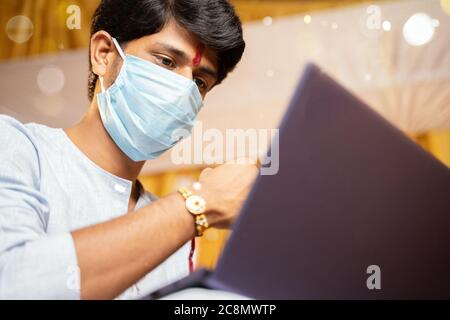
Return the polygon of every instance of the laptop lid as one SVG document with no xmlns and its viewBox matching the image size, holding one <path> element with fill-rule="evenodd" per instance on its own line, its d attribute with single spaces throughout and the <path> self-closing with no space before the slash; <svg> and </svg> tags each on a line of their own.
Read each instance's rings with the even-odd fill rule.
<svg viewBox="0 0 450 320">
<path fill-rule="evenodd" d="M 213 287 L 231 290 L 250 297 L 263 299 L 345 299 L 450 298 L 450 170 L 312 64 L 308 65 L 291 101 L 290 105 L 280 128 L 279 171 L 277 175 L 259 177 L 243 209 L 216 269 L 209 280 Z"/>
</svg>

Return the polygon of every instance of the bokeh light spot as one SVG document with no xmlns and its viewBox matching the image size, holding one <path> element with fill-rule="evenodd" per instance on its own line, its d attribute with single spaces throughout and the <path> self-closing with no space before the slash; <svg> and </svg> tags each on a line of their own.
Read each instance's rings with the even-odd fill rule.
<svg viewBox="0 0 450 320">
<path fill-rule="evenodd" d="M 6 33 L 9 39 L 17 43 L 21 44 L 26 42 L 32 37 L 34 30 L 34 26 L 31 20 L 27 16 L 21 15 L 17 15 L 12 18 L 7 22 L 6 29 Z"/>
<path fill-rule="evenodd" d="M 421 46 L 429 42 L 433 37 L 435 31 L 433 25 L 433 19 L 428 15 L 424 13 L 416 13 L 409 18 L 404 25 L 403 30 L 403 35 L 407 43 L 413 46 Z"/>
<path fill-rule="evenodd" d="M 43 94 L 50 96 L 57 94 L 64 88 L 65 82 L 65 77 L 63 71 L 57 66 L 50 65 L 42 68 L 39 72 L 37 78 L 37 82 L 38 86 Z"/>
</svg>

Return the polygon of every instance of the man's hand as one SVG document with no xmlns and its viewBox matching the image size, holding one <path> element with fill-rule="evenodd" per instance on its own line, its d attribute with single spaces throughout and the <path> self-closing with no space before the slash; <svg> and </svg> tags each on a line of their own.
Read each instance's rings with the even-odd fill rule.
<svg viewBox="0 0 450 320">
<path fill-rule="evenodd" d="M 81 276 L 81 299 L 112 299 L 136 282 L 166 259 L 196 234 L 193 220 L 184 205 L 183 199 L 177 192 L 155 201 L 132 214 L 125 215 L 107 222 L 85 228 L 72 233 L 75 244 Z M 199 193 L 206 200 L 208 208 L 206 213 L 208 221 L 215 228 L 226 228 L 231 226 L 247 196 L 258 170 L 255 165 L 227 164 L 214 169 L 207 169 L 201 176 L 202 189 Z"/>
<path fill-rule="evenodd" d="M 250 160 L 242 160 L 235 163 L 231 163 L 220 166 L 214 169 L 209 168 L 204 170 L 201 175 L 200 180 L 202 188 L 199 194 L 206 200 L 207 208 L 206 216 L 210 225 L 215 228 L 228 228 L 232 226 L 243 204 L 246 199 L 256 177 L 259 171 L 256 165 L 250 164 Z"/>
</svg>

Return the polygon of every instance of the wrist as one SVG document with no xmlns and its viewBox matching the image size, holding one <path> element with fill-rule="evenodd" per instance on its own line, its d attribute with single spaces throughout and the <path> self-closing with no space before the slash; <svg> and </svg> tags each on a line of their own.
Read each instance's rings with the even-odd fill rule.
<svg viewBox="0 0 450 320">
<path fill-rule="evenodd" d="M 170 203 L 170 207 L 164 209 L 166 214 L 173 214 L 175 211 L 178 216 L 177 221 L 184 225 L 184 229 L 189 233 L 187 238 L 191 238 L 195 237 L 195 233 L 196 233 L 194 224 L 192 222 L 192 218 L 190 214 L 186 208 L 184 199 L 180 195 L 178 192 L 171 194 L 167 196 L 168 203 Z M 186 225 L 190 227 L 186 229 Z"/>
<path fill-rule="evenodd" d="M 207 190 L 203 189 L 198 191 L 194 191 L 194 192 L 205 200 L 206 204 L 206 209 L 204 213 L 207 219 L 210 226 L 210 228 L 214 228 L 220 221 L 220 214 L 218 214 L 219 210 L 216 208 L 214 198 L 215 200 L 215 196 Z"/>
<path fill-rule="evenodd" d="M 212 226 L 211 222 L 208 220 L 208 216 L 207 202 L 205 198 L 207 198 L 206 194 L 200 190 L 196 191 L 185 187 L 181 187 L 178 191 L 184 201 L 185 208 L 191 217 L 195 229 L 195 233 L 197 237 L 203 236 L 204 232 Z"/>
</svg>

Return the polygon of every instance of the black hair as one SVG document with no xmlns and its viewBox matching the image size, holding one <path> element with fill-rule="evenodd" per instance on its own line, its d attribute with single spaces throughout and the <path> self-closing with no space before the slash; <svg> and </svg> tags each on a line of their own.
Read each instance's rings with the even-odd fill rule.
<svg viewBox="0 0 450 320">
<path fill-rule="evenodd" d="M 169 20 L 173 19 L 182 27 L 196 36 L 202 44 L 214 51 L 217 57 L 218 71 L 216 84 L 220 84 L 234 68 L 240 60 L 245 48 L 242 31 L 242 24 L 233 7 L 228 0 L 102 0 L 96 10 L 92 19 L 91 36 L 101 30 L 106 31 L 120 42 L 128 42 L 142 37 L 160 32 Z M 92 66 L 89 58 L 90 70 L 88 89 L 90 101 L 93 97 L 98 76 L 92 72 Z"/>
</svg>

